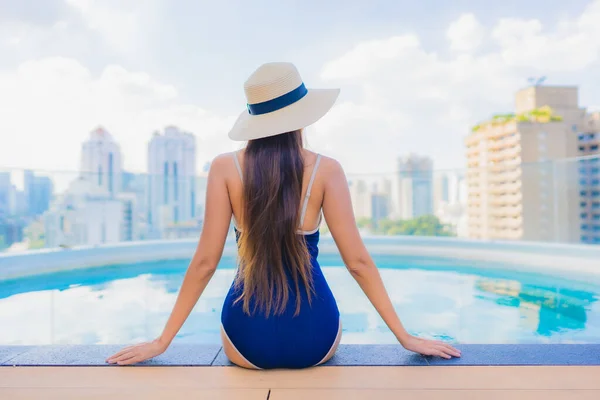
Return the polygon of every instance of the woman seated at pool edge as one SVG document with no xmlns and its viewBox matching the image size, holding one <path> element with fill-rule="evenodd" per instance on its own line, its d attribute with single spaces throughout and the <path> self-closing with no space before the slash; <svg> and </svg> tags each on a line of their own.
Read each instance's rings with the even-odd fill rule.
<svg viewBox="0 0 600 400">
<path fill-rule="evenodd" d="M 333 159 L 303 149 L 302 129 L 318 121 L 331 109 L 339 94 L 339 89 L 306 89 L 295 66 L 288 63 L 269 63 L 257 68 L 244 85 L 248 105 L 228 134 L 232 140 L 249 142 L 243 150 L 218 156 L 211 165 L 208 178 L 204 224 L 199 243 L 187 271 L 171 315 L 160 337 L 153 341 L 125 348 L 107 359 L 108 363 L 123 365 L 134 364 L 156 356 L 165 351 L 189 315 L 214 273 L 220 260 L 232 217 L 238 246 L 238 269 L 233 283 L 225 299 L 221 319 L 221 333 L 224 352 L 231 362 L 241 367 L 254 369 L 301 368 L 322 364 L 333 356 L 341 338 L 342 328 L 337 304 L 317 261 L 320 222 L 323 214 L 347 268 L 401 345 L 412 352 L 446 358 L 460 357 L 460 351 L 446 343 L 412 336 L 405 330 L 389 298 L 377 268 L 366 250 L 355 223 L 347 181 L 341 165 Z"/>
</svg>

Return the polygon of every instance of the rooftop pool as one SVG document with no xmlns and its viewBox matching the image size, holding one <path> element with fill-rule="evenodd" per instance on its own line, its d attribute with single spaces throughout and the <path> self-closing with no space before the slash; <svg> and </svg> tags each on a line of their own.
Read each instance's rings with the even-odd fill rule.
<svg viewBox="0 0 600 400">
<path fill-rule="evenodd" d="M 459 343 L 600 343 L 600 249 L 583 246 L 553 246 L 461 241 L 456 239 L 371 238 L 365 241 L 380 271 L 396 310 L 409 331 L 424 337 L 435 337 Z M 42 251 L 0 256 L 0 345 L 91 344 L 121 344 L 151 339 L 159 334 L 171 310 L 195 243 L 191 241 L 137 243 L 79 249 Z M 330 238 L 324 238 L 319 260 L 340 308 L 343 327 L 342 343 L 388 344 L 396 341 L 345 268 Z M 228 242 L 224 256 L 215 275 L 176 339 L 180 343 L 219 343 L 220 309 L 235 272 L 235 245 Z"/>
</svg>

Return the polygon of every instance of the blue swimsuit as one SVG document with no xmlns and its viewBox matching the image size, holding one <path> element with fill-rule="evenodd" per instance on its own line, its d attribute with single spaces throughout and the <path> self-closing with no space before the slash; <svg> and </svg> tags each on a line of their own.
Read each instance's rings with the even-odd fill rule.
<svg viewBox="0 0 600 400">
<path fill-rule="evenodd" d="M 310 256 L 314 289 L 315 291 L 309 306 L 306 289 L 300 284 L 301 306 L 299 314 L 294 316 L 296 309 L 296 290 L 290 290 L 288 303 L 283 314 L 265 317 L 264 312 L 258 311 L 251 316 L 244 313 L 241 302 L 233 303 L 239 297 L 241 288 L 237 289 L 232 285 L 225 299 L 221 317 L 222 326 L 231 343 L 245 359 L 256 367 L 265 369 L 276 368 L 303 368 L 319 364 L 329 352 L 335 343 L 340 327 L 339 311 L 336 302 L 317 261 L 319 235 L 318 226 L 314 231 L 299 231 L 305 238 Z M 320 160 L 319 154 L 309 182 L 301 213 L 300 224 L 302 226 L 312 186 Z M 234 152 L 235 164 L 242 178 L 241 168 Z M 239 236 L 239 231 L 236 226 L 236 241 Z M 289 283 L 293 287 L 291 278 L 288 274 Z M 253 310 L 252 300 L 249 308 Z"/>
</svg>

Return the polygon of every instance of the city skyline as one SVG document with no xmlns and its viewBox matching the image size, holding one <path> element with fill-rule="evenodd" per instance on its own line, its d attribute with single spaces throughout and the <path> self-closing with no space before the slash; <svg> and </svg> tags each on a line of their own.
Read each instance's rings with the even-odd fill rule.
<svg viewBox="0 0 600 400">
<path fill-rule="evenodd" d="M 225 134 L 244 105 L 242 83 L 261 62 L 286 59 L 297 64 L 308 86 L 342 87 L 340 102 L 322 122 L 308 129 L 309 144 L 318 151 L 340 160 L 348 173 L 392 172 L 395 155 L 413 152 L 433 157 L 441 170 L 464 166 L 461 140 L 474 122 L 486 119 L 491 113 L 512 109 L 511 94 L 527 84 L 529 77 L 548 76 L 547 84 L 577 84 L 581 89 L 581 105 L 600 106 L 599 31 L 600 1 L 562 2 L 558 1 L 504 2 L 501 10 L 483 8 L 480 2 L 468 1 L 452 5 L 435 3 L 436 13 L 429 12 L 431 4 L 381 1 L 368 12 L 356 1 L 343 8 L 308 2 L 292 13 L 291 4 L 263 5 L 266 13 L 261 17 L 271 19 L 282 32 L 274 38 L 261 26 L 248 27 L 245 16 L 256 13 L 256 7 L 239 1 L 236 8 L 215 3 L 178 5 L 159 0 L 127 3 L 71 0 L 50 0 L 38 13 L 24 1 L 17 7 L 5 2 L 0 5 L 0 49 L 4 56 L 0 64 L 0 108 L 11 111 L 0 121 L 0 130 L 11 133 L 11 146 L 0 146 L 0 158 L 4 167 L 70 171 L 77 170 L 77 146 L 90 128 L 100 123 L 120 138 L 123 153 L 129 154 L 123 166 L 125 170 L 142 172 L 147 162 L 141 141 L 154 129 L 173 124 L 198 135 L 198 168 L 220 153 L 235 149 L 237 145 L 228 141 Z M 311 29 L 292 33 L 283 15 L 312 20 Z M 379 144 L 380 158 L 360 150 L 372 143 Z M 204 22 L 190 21 L 188 15 L 196 15 Z M 228 16 L 226 25 L 219 16 Z"/>
</svg>

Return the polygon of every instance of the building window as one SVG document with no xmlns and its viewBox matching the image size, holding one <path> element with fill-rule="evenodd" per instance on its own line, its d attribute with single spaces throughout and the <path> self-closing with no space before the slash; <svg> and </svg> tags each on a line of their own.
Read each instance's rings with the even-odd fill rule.
<svg viewBox="0 0 600 400">
<path fill-rule="evenodd" d="M 598 150 L 599 146 L 600 145 L 595 144 L 595 145 L 590 146 L 590 148 L 593 152 L 594 151 Z"/>
<path fill-rule="evenodd" d="M 580 216 L 583 220 L 584 219 L 588 217 L 588 214 L 586 213 L 581 213 Z"/>
<path fill-rule="evenodd" d="M 173 178 L 174 186 L 173 184 L 174 194 L 174 200 L 177 201 L 178 201 L 178 171 L 177 164 L 175 161 L 173 164 Z"/>
<path fill-rule="evenodd" d="M 587 202 L 583 201 L 581 202 L 580 203 L 580 207 L 585 207 L 587 206 Z"/>
<path fill-rule="evenodd" d="M 102 186 L 102 177 L 103 179 L 102 174 L 102 166 L 98 166 L 98 186 Z"/>
<path fill-rule="evenodd" d="M 109 193 L 113 194 L 113 154 L 111 151 L 108 156 L 108 189 Z"/>
<path fill-rule="evenodd" d="M 583 190 L 581 191 L 580 192 L 580 196 L 587 196 L 587 191 Z"/>
<path fill-rule="evenodd" d="M 190 196 L 191 196 L 190 203 L 191 201 L 191 218 L 195 218 L 196 205 L 195 202 L 196 202 L 195 195 L 195 191 L 194 187 L 195 181 L 193 177 L 191 179 L 191 186 L 192 188 Z"/>
<path fill-rule="evenodd" d="M 164 204 L 168 204 L 168 176 L 169 172 L 168 163 L 164 161 L 163 181 L 164 200 Z"/>
<path fill-rule="evenodd" d="M 580 146 L 578 147 L 579 151 L 584 151 L 585 147 L 584 146 Z"/>
</svg>

